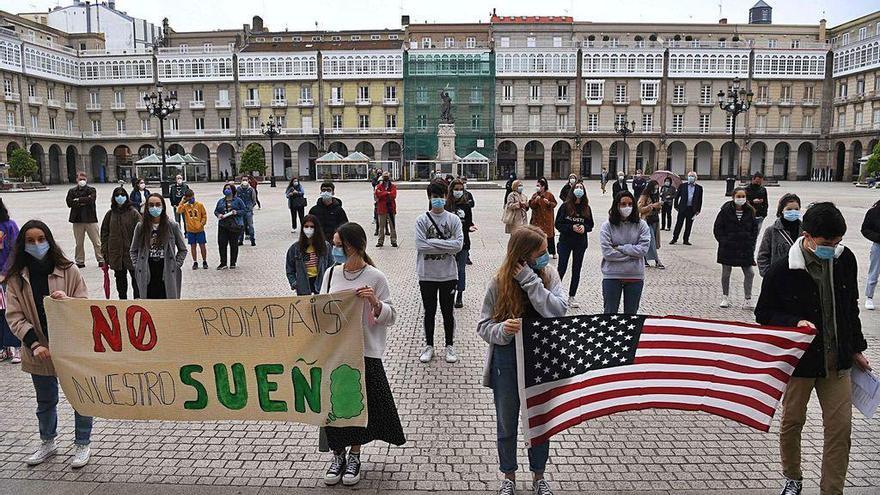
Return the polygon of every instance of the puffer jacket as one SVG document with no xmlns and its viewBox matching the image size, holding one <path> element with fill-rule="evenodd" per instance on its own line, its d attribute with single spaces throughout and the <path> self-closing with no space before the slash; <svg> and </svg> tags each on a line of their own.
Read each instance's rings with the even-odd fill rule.
<svg viewBox="0 0 880 495">
<path fill-rule="evenodd" d="M 125 270 L 133 270 L 129 250 L 131 245 L 135 227 L 141 221 L 141 216 L 132 205 L 124 210 L 112 208 L 105 214 L 100 230 L 102 254 L 104 259 L 114 271 Z"/>
</svg>

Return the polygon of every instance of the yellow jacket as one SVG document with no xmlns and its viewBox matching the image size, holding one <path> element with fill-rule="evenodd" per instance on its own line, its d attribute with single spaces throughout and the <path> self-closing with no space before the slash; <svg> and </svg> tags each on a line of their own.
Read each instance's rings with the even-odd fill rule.
<svg viewBox="0 0 880 495">
<path fill-rule="evenodd" d="M 199 233 L 204 231 L 204 228 L 207 222 L 207 216 L 205 208 L 203 204 L 197 201 L 191 204 L 187 202 L 181 202 L 176 211 L 184 216 L 186 231 L 189 233 Z"/>
</svg>

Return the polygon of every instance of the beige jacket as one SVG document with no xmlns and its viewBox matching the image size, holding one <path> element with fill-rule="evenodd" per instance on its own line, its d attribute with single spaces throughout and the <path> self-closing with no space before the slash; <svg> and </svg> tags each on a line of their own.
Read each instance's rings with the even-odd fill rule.
<svg viewBox="0 0 880 495">
<path fill-rule="evenodd" d="M 7 281 L 7 304 L 6 317 L 11 330 L 19 339 L 23 340 L 28 331 L 33 328 L 37 335 L 39 342 L 51 350 L 48 339 L 42 328 L 30 285 L 28 269 L 24 268 L 20 276 L 13 277 Z M 49 293 L 56 291 L 64 291 L 69 297 L 78 298 L 88 298 L 88 292 L 85 282 L 75 264 L 71 263 L 67 268 L 56 267 L 54 271 L 49 275 L 48 281 Z M 55 370 L 51 360 L 43 361 L 34 357 L 32 351 L 25 345 L 21 347 L 22 370 L 28 373 L 45 376 L 55 376 Z"/>
</svg>

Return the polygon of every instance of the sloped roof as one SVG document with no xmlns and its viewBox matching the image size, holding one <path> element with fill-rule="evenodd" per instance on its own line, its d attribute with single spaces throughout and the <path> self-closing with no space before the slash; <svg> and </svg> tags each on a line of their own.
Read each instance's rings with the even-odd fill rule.
<svg viewBox="0 0 880 495">
<path fill-rule="evenodd" d="M 772 7 L 762 0 L 760 0 L 751 8 L 755 8 L 766 7 L 772 8 Z"/>
<path fill-rule="evenodd" d="M 161 164 L 161 158 L 155 153 L 143 157 L 135 162 L 136 165 L 144 165 Z"/>
<path fill-rule="evenodd" d="M 354 151 L 344 158 L 345 161 L 356 162 L 369 162 L 371 159 L 363 153 L 356 151 Z"/>
<path fill-rule="evenodd" d="M 331 151 L 320 157 L 315 160 L 319 162 L 334 161 L 342 161 L 345 159 L 340 154 Z"/>
<path fill-rule="evenodd" d="M 490 160 L 486 156 L 482 154 L 475 150 L 463 158 L 460 159 L 460 161 L 479 162 L 487 162 Z"/>
</svg>

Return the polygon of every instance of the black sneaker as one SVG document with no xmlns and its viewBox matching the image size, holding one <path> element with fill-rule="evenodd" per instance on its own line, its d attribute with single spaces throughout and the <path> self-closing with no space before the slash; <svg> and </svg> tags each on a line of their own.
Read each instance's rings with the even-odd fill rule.
<svg viewBox="0 0 880 495">
<path fill-rule="evenodd" d="M 205 269 L 209 269 L 208 263 L 205 261 L 203 261 L 202 264 L 202 268 Z"/>
<path fill-rule="evenodd" d="M 533 491 L 534 495 L 554 495 L 548 484 L 546 480 L 542 479 L 533 483 Z"/>
<path fill-rule="evenodd" d="M 457 293 L 454 305 L 455 308 L 463 308 L 463 293 L 460 291 Z"/>
<path fill-rule="evenodd" d="M 688 241 L 684 241 L 683 244 L 688 246 L 693 245 Z"/>
<path fill-rule="evenodd" d="M 800 495 L 802 491 L 802 482 L 796 480 L 786 479 L 784 487 L 780 495 Z"/>
<path fill-rule="evenodd" d="M 399 247 L 397 243 L 396 242 L 392 242 L 391 245 L 392 247 L 397 248 Z"/>
<path fill-rule="evenodd" d="M 193 270 L 197 270 L 199 267 L 199 265 L 197 261 L 195 262 L 193 262 L 192 268 Z"/>
<path fill-rule="evenodd" d="M 238 244 L 239 246 L 243 246 L 243 241 L 239 241 Z"/>
<path fill-rule="evenodd" d="M 223 270 L 227 268 L 227 265 L 224 263 L 220 263 L 222 264 L 218 265 L 216 269 L 219 270 Z"/>
<path fill-rule="evenodd" d="M 516 495 L 516 485 L 514 481 L 507 479 L 503 480 L 498 493 L 500 495 Z"/>
<path fill-rule="evenodd" d="M 329 468 L 325 474 L 324 479 L 325 484 L 330 486 L 338 484 L 342 478 L 346 466 L 346 462 L 345 451 L 337 454 L 335 452 L 333 459 Z"/>
<path fill-rule="evenodd" d="M 86 265 L 83 263 L 78 263 L 76 264 L 79 269 L 80 267 L 80 269 L 85 267 Z"/>
<path fill-rule="evenodd" d="M 350 453 L 347 460 L 345 470 L 342 481 L 344 486 L 352 486 L 357 484 L 360 479 L 360 470 L 361 462 L 359 458 L 359 454 Z"/>
<path fill-rule="evenodd" d="M 236 264 L 231 264 L 229 267 L 229 269 L 233 270 L 236 269 Z"/>
<path fill-rule="evenodd" d="M 249 245 L 253 246 L 256 246 L 256 244 L 254 240 L 251 240 L 251 244 Z"/>
</svg>

